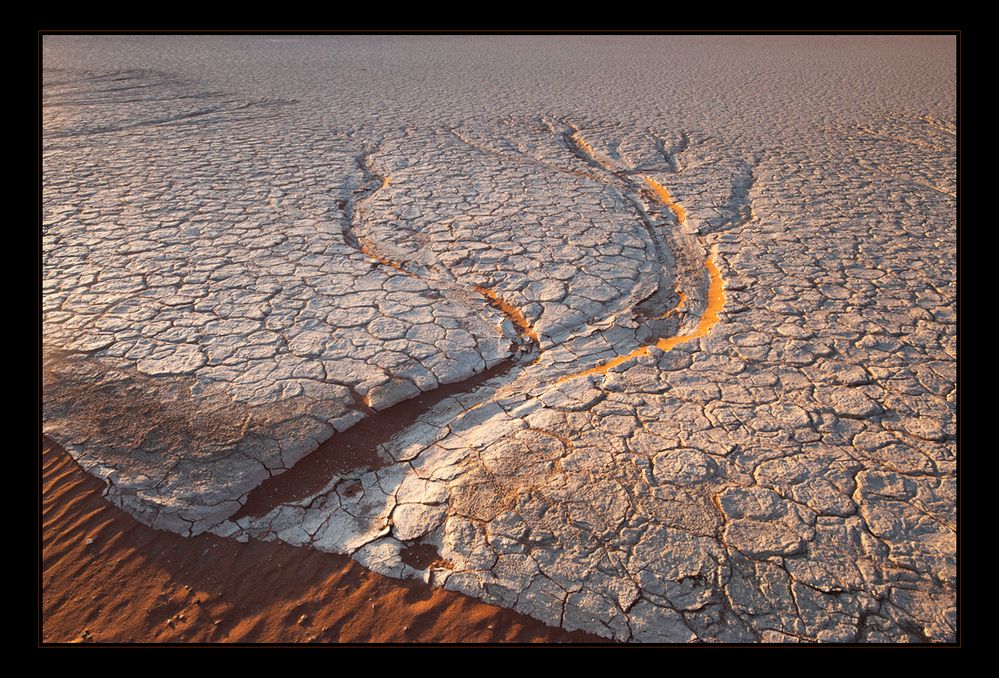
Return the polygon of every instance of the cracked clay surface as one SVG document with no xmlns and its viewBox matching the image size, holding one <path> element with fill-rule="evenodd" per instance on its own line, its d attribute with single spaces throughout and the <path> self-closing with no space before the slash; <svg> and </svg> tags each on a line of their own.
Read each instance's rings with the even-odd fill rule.
<svg viewBox="0 0 999 678">
<path fill-rule="evenodd" d="M 945 642 L 956 640 L 956 197 L 953 37 L 377 37 L 46 36 L 43 52 L 43 258 L 44 432 L 107 484 L 106 498 L 151 526 L 191 536 L 206 531 L 242 541 L 261 539 L 349 555 L 381 575 L 412 577 L 530 615 L 553 626 L 634 642 Z M 371 447 L 332 466 L 295 466 L 311 453 L 335 455 L 347 439 Z M 255 495 L 285 475 L 308 491 Z M 804 83 L 790 76 L 821 61 L 820 74 Z M 363 418 L 376 433 L 347 438 Z"/>
</svg>

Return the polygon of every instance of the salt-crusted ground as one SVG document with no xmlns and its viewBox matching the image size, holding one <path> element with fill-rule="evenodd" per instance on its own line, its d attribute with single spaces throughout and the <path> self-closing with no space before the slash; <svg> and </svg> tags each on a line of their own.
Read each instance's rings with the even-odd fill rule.
<svg viewBox="0 0 999 678">
<path fill-rule="evenodd" d="M 956 353 L 954 63 L 952 38 L 604 37 L 46 37 L 44 49 L 44 431 L 108 484 L 107 498 L 150 525 L 189 535 L 207 531 L 237 539 L 276 539 L 307 548 L 346 553 L 378 573 L 427 580 L 563 627 L 631 641 L 953 641 L 956 633 L 955 363 Z M 294 480 L 296 462 L 359 420 L 491 369 L 497 376 L 438 401 L 357 467 L 320 480 L 321 491 L 241 509 L 268 478 Z"/>
</svg>

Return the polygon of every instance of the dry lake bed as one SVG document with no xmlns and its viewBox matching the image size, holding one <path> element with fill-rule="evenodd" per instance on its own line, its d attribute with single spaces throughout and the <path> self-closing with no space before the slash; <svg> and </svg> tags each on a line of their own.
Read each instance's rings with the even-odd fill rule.
<svg viewBox="0 0 999 678">
<path fill-rule="evenodd" d="M 956 641 L 956 72 L 954 36 L 114 36 L 46 35 L 42 52 L 43 517 L 42 630 L 44 641 L 345 641 L 932 642 Z"/>
</svg>

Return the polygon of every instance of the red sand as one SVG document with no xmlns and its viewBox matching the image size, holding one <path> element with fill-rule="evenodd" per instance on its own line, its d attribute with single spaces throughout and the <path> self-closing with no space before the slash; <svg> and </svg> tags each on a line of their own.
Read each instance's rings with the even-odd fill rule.
<svg viewBox="0 0 999 678">
<path fill-rule="evenodd" d="M 413 580 L 396 580 L 372 573 L 346 557 L 272 542 L 241 543 L 206 533 L 190 539 L 147 527 L 100 497 L 104 484 L 84 471 L 57 444 L 45 439 L 42 451 L 43 479 L 42 572 L 43 642 L 205 642 L 284 643 L 315 642 L 607 642 L 599 637 L 548 627 L 528 617 Z"/>
</svg>

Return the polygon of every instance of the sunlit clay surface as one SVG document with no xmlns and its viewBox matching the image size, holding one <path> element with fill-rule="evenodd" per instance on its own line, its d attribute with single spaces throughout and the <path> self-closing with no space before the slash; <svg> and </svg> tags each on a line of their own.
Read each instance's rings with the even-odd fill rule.
<svg viewBox="0 0 999 678">
<path fill-rule="evenodd" d="M 143 530 L 140 544 L 68 517 L 65 497 L 46 479 L 42 585 L 45 642 L 447 640 L 567 638 L 659 643 L 920 643 L 960 641 L 957 616 L 956 43 L 955 35 L 59 35 L 42 39 L 42 433 L 51 457 L 94 479 L 85 494 Z M 349 557 L 351 577 L 374 574 L 407 587 L 362 598 L 327 588 L 315 552 Z M 187 580 L 156 535 L 206 544 L 190 550 L 208 578 L 181 595 L 166 577 L 149 582 L 134 574 L 152 570 Z M 441 593 L 528 619 L 535 629 L 524 635 L 446 611 Z M 225 589 L 225 605 L 206 605 L 216 581 L 249 571 L 255 585 Z M 95 572 L 124 573 L 113 592 L 72 587 Z M 135 594 L 155 611 L 121 623 L 120 598 Z M 338 606 L 351 631 L 318 610 Z"/>
<path fill-rule="evenodd" d="M 491 289 L 481 286 L 476 285 L 475 289 L 489 300 L 494 305 L 498 308 L 510 319 L 521 334 L 530 338 L 535 344 L 539 341 L 537 333 L 523 315 L 520 310 L 505 301 Z"/>
<path fill-rule="evenodd" d="M 633 351 L 581 372 L 561 378 L 560 382 L 595 374 L 604 374 L 613 368 L 635 358 L 649 354 L 650 349 L 654 347 L 666 352 L 681 344 L 707 336 L 710 331 L 720 320 L 720 312 L 725 302 L 724 283 L 715 261 L 715 253 L 713 250 L 704 263 L 709 277 L 708 304 L 695 329 L 688 333 L 660 339 L 654 344 L 638 348 Z M 673 309 L 662 317 L 666 317 L 677 310 Z M 686 300 L 683 296 L 681 304 Z"/>
</svg>

